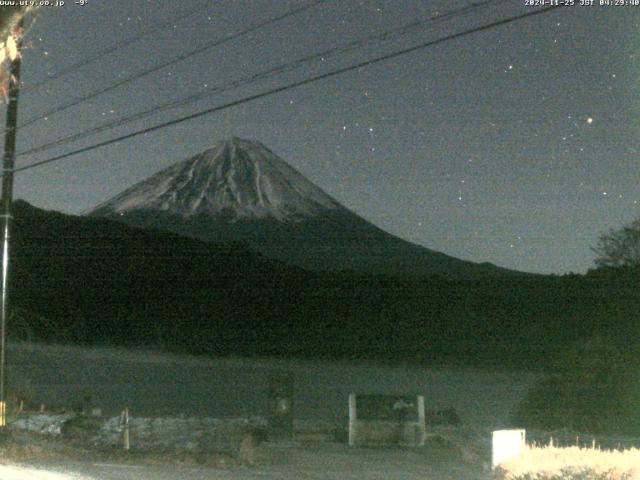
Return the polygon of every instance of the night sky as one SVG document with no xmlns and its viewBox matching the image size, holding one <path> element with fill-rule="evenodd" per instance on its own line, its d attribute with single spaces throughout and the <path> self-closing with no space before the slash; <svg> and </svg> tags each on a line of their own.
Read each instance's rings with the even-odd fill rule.
<svg viewBox="0 0 640 480">
<path fill-rule="evenodd" d="M 639 213 L 638 154 L 640 147 L 640 6 L 578 7 L 562 8 L 456 39 L 112 145 L 17 174 L 15 195 L 43 208 L 79 214 L 159 170 L 195 154 L 232 135 L 259 140 L 351 210 L 396 236 L 460 258 L 532 272 L 583 272 L 594 265 L 592 247 L 600 233 L 633 220 Z M 42 7 L 28 33 L 23 58 L 19 120 L 24 121 L 198 47 L 310 3 L 291 0 L 232 1 L 228 0 L 88 0 L 83 7 L 67 0 L 64 7 Z M 204 52 L 19 130 L 19 152 L 196 92 L 207 91 L 309 55 L 469 5 L 473 1 L 377 0 L 357 1 L 333 0 Z M 266 90 L 532 10 L 521 0 L 493 2 L 462 15 L 449 16 L 340 55 L 330 55 L 285 73 L 199 100 L 76 142 L 16 159 L 18 167 Z M 157 29 L 139 41 L 35 89 L 47 76 L 151 29 Z M 175 21 L 193 10 L 195 15 Z"/>
</svg>

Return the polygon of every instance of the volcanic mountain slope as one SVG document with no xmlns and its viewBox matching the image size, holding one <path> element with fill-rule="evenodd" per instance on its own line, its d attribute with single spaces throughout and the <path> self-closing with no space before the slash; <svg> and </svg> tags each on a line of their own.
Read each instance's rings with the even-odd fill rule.
<svg viewBox="0 0 640 480">
<path fill-rule="evenodd" d="M 204 240 L 219 242 L 237 241 L 247 244 L 264 255 L 312 270 L 348 270 L 379 273 L 438 275 L 450 278 L 475 278 L 510 272 L 487 263 L 479 264 L 460 260 L 411 243 L 389 234 L 347 209 L 262 144 L 233 137 L 229 140 L 218 142 L 213 148 L 176 164 L 131 187 L 88 213 L 93 216 L 107 217 L 140 227 L 160 229 Z"/>
<path fill-rule="evenodd" d="M 11 274 L 12 307 L 18 309 L 18 316 L 29 311 L 27 320 L 11 320 L 11 333 L 45 340 L 79 343 L 110 343 L 124 345 L 152 345 L 200 353 L 270 352 L 280 347 L 274 337 L 291 326 L 287 321 L 292 300 L 301 296 L 299 287 L 308 284 L 310 273 L 263 257 L 239 244 L 217 244 L 180 236 L 169 232 L 148 231 L 100 218 L 79 217 L 39 209 L 19 200 L 13 207 Z"/>
</svg>

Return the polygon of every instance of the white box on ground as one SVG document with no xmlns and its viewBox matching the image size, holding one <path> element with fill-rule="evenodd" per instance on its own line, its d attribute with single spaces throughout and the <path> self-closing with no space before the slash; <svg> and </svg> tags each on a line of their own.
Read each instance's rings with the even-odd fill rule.
<svg viewBox="0 0 640 480">
<path fill-rule="evenodd" d="M 492 468 L 493 468 L 506 461 L 521 454 L 525 445 L 525 435 L 526 433 L 524 429 L 512 429 L 510 430 L 498 430 L 492 432 Z"/>
</svg>

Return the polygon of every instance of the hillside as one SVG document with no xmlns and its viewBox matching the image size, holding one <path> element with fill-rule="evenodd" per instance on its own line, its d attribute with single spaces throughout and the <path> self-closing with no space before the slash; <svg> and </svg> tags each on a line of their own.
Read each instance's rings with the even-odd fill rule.
<svg viewBox="0 0 640 480">
<path fill-rule="evenodd" d="M 375 359 L 379 361 L 412 361 L 424 363 L 470 363 L 480 365 L 526 365 L 534 367 L 574 340 L 602 333 L 624 340 L 637 337 L 640 329 L 637 296 L 638 272 L 596 272 L 586 276 L 512 278 L 508 276 L 469 281 L 453 281 L 434 276 L 421 278 L 339 272 L 312 273 L 260 257 L 240 245 L 212 244 L 163 232 L 141 230 L 103 219 L 71 216 L 39 210 L 19 201 L 16 205 L 11 285 L 17 316 L 8 331 L 44 339 L 89 344 L 149 345 L 169 350 L 216 355 L 282 356 Z"/>
</svg>

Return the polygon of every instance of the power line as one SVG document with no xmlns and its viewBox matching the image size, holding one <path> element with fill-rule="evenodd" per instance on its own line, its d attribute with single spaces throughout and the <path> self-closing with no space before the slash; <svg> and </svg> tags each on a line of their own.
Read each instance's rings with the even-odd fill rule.
<svg viewBox="0 0 640 480">
<path fill-rule="evenodd" d="M 503 3 L 511 0 L 484 0 L 440 14 L 436 13 L 426 19 L 414 21 L 408 24 L 363 38 L 351 41 L 344 45 L 330 48 L 266 70 L 204 91 L 179 98 L 132 115 L 115 120 L 93 128 L 76 133 L 48 143 L 19 152 L 18 157 L 48 150 L 54 147 L 73 142 L 147 117 L 167 109 L 180 107 L 222 92 L 237 88 L 243 85 L 249 85 L 261 80 L 286 73 L 318 59 L 346 52 L 367 46 L 373 42 L 387 40 L 393 35 L 401 36 L 434 21 L 439 21 L 469 12 L 473 10 L 493 4 Z"/>
<path fill-rule="evenodd" d="M 306 6 L 294 9 L 284 14 L 260 22 L 253 26 L 209 43 L 197 48 L 181 54 L 170 60 L 142 71 L 136 74 L 131 75 L 117 82 L 92 92 L 30 119 L 19 125 L 19 128 L 23 128 L 52 115 L 59 113 L 102 94 L 106 93 L 126 84 L 167 67 L 173 65 L 213 48 L 246 35 L 274 23 L 302 12 L 310 9 L 329 0 L 315 0 Z"/>
<path fill-rule="evenodd" d="M 256 94 L 199 112 L 172 120 L 89 146 L 85 147 L 22 167 L 16 168 L 15 172 L 24 171 L 61 160 L 65 158 L 99 148 L 191 120 L 242 104 L 301 86 L 336 76 L 351 71 L 378 63 L 442 43 L 478 32 L 483 31 L 554 10 L 560 8 L 559 6 L 549 6 L 526 13 L 492 22 L 487 24 L 443 37 L 395 52 L 381 56 L 353 65 L 315 76 Z"/>
<path fill-rule="evenodd" d="M 95 62 L 100 59 L 129 46 L 139 41 L 145 37 L 164 29 L 168 26 L 172 24 L 178 23 L 192 16 L 204 8 L 204 6 L 199 6 L 176 18 L 172 18 L 165 22 L 146 30 L 131 38 L 116 43 L 112 46 L 108 48 L 98 52 L 93 55 L 68 66 L 54 73 L 49 75 L 44 79 L 34 84 L 23 87 L 22 91 L 29 91 L 37 89 L 54 81 L 78 70 L 85 66 Z"/>
</svg>

